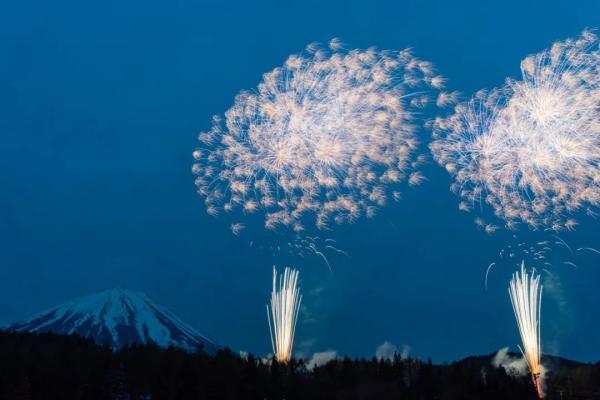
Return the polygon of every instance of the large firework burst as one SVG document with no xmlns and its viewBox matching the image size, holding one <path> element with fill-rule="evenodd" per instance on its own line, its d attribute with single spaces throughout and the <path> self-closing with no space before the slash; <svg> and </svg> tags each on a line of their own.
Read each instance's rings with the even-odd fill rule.
<svg viewBox="0 0 600 400">
<path fill-rule="evenodd" d="M 198 193 L 204 197 L 208 213 L 214 215 L 224 212 L 265 213 L 265 227 L 271 230 L 283 225 L 300 232 L 304 227 L 305 216 L 311 216 L 318 228 L 325 228 L 332 221 L 339 224 L 353 221 L 363 215 L 373 216 L 377 207 L 383 206 L 389 197 L 400 199 L 397 184 L 406 179 L 411 186 L 419 183 L 425 178 L 415 169 L 424 159 L 414 155 L 418 143 L 413 122 L 416 110 L 427 103 L 427 97 L 417 90 L 424 87 L 441 88 L 444 78 L 435 75 L 431 63 L 416 59 L 409 51 L 343 50 L 338 40 L 331 40 L 328 52 L 310 45 L 304 54 L 290 56 L 283 66 L 265 74 L 256 92 L 242 92 L 236 97 L 234 105 L 225 114 L 225 118 L 214 117 L 212 129 L 199 135 L 201 146 L 193 154 L 196 161 L 193 167 Z M 452 94 L 437 99 L 442 102 L 452 101 Z M 232 225 L 238 233 L 240 225 Z"/>
<path fill-rule="evenodd" d="M 526 273 L 524 262 L 521 265 L 520 273 L 516 272 L 512 277 L 509 288 L 509 293 L 515 316 L 518 326 L 523 346 L 519 348 L 527 362 L 531 375 L 539 397 L 543 398 L 544 394 L 543 387 L 543 368 L 541 362 L 540 323 L 542 288 L 540 284 L 540 276 L 532 272 L 531 277 Z"/>
<path fill-rule="evenodd" d="M 491 206 L 496 216 L 502 219 L 510 229 L 519 221 L 533 228 L 570 229 L 576 225 L 572 213 L 585 206 L 591 214 L 600 203 L 600 75 L 598 41 L 594 34 L 584 31 L 580 38 L 555 43 L 550 49 L 526 58 L 521 62 L 522 80 L 517 81 L 509 79 L 503 87 L 489 91 L 481 91 L 469 102 L 457 106 L 454 114 L 445 119 L 439 118 L 434 125 L 434 141 L 430 146 L 435 159 L 456 178 L 452 188 L 462 199 L 460 209 L 468 210 L 478 203 L 485 202 Z M 488 225 L 488 230 L 494 230 L 494 226 Z"/>
<path fill-rule="evenodd" d="M 302 297 L 297 284 L 299 271 L 286 267 L 283 274 L 277 282 L 277 269 L 273 268 L 273 285 L 271 298 L 270 302 L 271 308 L 267 304 L 267 313 L 272 346 L 274 355 L 278 362 L 285 363 L 289 362 L 291 358 L 296 324 L 300 307 Z"/>
</svg>

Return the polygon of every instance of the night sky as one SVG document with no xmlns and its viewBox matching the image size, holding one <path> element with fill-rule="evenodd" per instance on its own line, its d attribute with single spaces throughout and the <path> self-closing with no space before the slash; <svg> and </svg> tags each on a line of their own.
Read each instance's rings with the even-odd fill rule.
<svg viewBox="0 0 600 400">
<path fill-rule="evenodd" d="M 404 187 L 402 202 L 390 203 L 373 218 L 337 228 L 320 236 L 334 238 L 351 257 L 329 253 L 332 273 L 320 258 L 273 255 L 268 246 L 284 246 L 294 235 L 284 232 L 275 237 L 257 226 L 234 238 L 226 222 L 207 216 L 202 199 L 195 192 L 191 153 L 197 146 L 197 132 L 210 128 L 212 114 L 223 114 L 240 90 L 256 88 L 263 73 L 281 65 L 289 54 L 300 52 L 308 43 L 340 37 L 348 48 L 414 49 L 416 55 L 430 61 L 449 79 L 448 88 L 470 96 L 475 90 L 501 85 L 506 77 L 520 77 L 519 60 L 558 41 L 600 25 L 600 2 L 596 1 L 339 1 L 84 1 L 21 1 L 3 3 L 0 21 L 0 322 L 3 326 L 75 297 L 118 286 L 140 291 L 169 308 L 220 344 L 263 355 L 270 351 L 265 305 L 270 293 L 272 265 L 299 267 L 304 304 L 297 330 L 296 349 L 302 356 L 330 349 L 349 356 L 371 356 L 383 341 L 410 347 L 412 354 L 441 362 L 489 352 L 520 343 L 506 288 L 516 261 L 498 262 L 499 250 L 506 245 L 548 239 L 521 227 L 516 239 L 506 230 L 489 236 L 472 224 L 476 214 L 458 211 L 459 199 L 449 191 L 450 176 L 431 160 L 423 169 L 428 180 L 417 188 Z M 600 247 L 599 221 L 582 215 L 576 231 L 559 235 L 574 249 L 554 246 L 554 279 L 547 274 L 542 313 L 542 346 L 544 351 L 583 361 L 600 360 L 600 290 L 600 257 L 574 250 L 578 247 Z M 499 263 L 490 272 L 487 292 L 484 287 L 484 274 L 491 261 Z M 422 141 L 428 141 L 429 132 L 421 130 Z M 564 264 L 572 260 L 579 268 Z"/>
</svg>

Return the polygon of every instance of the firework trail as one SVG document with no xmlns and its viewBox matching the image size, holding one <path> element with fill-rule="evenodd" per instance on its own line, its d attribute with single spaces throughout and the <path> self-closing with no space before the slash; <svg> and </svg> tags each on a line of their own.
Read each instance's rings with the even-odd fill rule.
<svg viewBox="0 0 600 400">
<path fill-rule="evenodd" d="M 314 257 L 320 260 L 332 273 L 333 269 L 329 258 L 343 256 L 350 259 L 350 254 L 342 249 L 338 248 L 335 240 L 328 238 L 323 239 L 317 236 L 312 237 L 307 235 L 300 235 L 296 234 L 293 239 L 284 243 L 276 244 L 257 244 L 253 241 L 249 241 L 249 248 L 254 248 L 258 251 L 263 251 L 267 254 L 272 257 L 275 264 L 281 263 L 287 256 L 305 258 Z"/>
<path fill-rule="evenodd" d="M 200 147 L 192 154 L 196 161 L 192 169 L 199 194 L 204 198 L 208 213 L 215 216 L 224 213 L 241 212 L 241 217 L 256 213 L 264 214 L 264 224 L 267 229 L 288 228 L 301 232 L 307 220 L 312 220 L 319 229 L 325 229 L 332 223 L 340 224 L 352 222 L 362 216 L 372 217 L 391 198 L 400 199 L 399 184 L 406 180 L 411 187 L 425 180 L 417 169 L 426 156 L 414 154 L 418 145 L 414 120 L 419 109 L 427 105 L 428 99 L 422 90 L 441 89 L 445 80 L 434 73 L 432 65 L 413 56 L 410 51 L 344 50 L 338 40 L 332 40 L 327 51 L 311 45 L 303 54 L 290 56 L 283 66 L 265 74 L 256 92 L 241 92 L 223 118 L 214 117 L 212 128 L 199 134 Z M 455 96 L 446 93 L 436 102 L 443 105 L 452 102 Z M 232 224 L 232 233 L 240 233 L 239 225 Z"/>
<path fill-rule="evenodd" d="M 597 36 L 585 30 L 580 37 L 555 43 L 550 49 L 526 58 L 521 62 L 522 80 L 509 80 L 499 89 L 478 92 L 469 102 L 456 106 L 455 113 L 447 118 L 439 118 L 433 123 L 434 139 L 430 146 L 434 157 L 456 180 L 450 188 L 461 197 L 460 210 L 470 211 L 477 203 L 487 203 L 510 230 L 520 221 L 532 228 L 542 228 L 554 230 L 573 229 L 577 223 L 569 216 L 576 211 L 585 208 L 591 216 L 600 204 L 600 56 Z M 491 233 L 497 228 L 478 219 L 478 223 Z"/>
<path fill-rule="evenodd" d="M 493 266 L 497 265 L 495 264 L 497 263 L 493 262 L 487 267 L 485 275 L 484 285 L 486 292 L 488 289 L 488 279 L 489 273 Z"/>
<path fill-rule="evenodd" d="M 547 265 L 552 265 L 549 261 L 559 257 L 562 258 L 570 256 L 571 252 L 564 254 L 565 252 L 559 252 L 559 246 L 570 249 L 564 240 L 555 235 L 551 235 L 560 241 L 540 240 L 528 240 L 518 237 L 517 234 L 512 234 L 512 243 L 502 247 L 499 253 L 499 259 L 508 261 L 521 260 L 526 260 Z"/>
<path fill-rule="evenodd" d="M 585 248 L 578 248 L 577 251 L 588 251 L 594 253 L 598 255 L 600 255 L 600 251 L 594 248 L 587 247 Z"/>
<path fill-rule="evenodd" d="M 577 270 L 580 265 L 586 266 L 589 262 L 588 255 L 600 255 L 600 251 L 592 247 L 580 247 L 575 250 L 566 240 L 554 234 L 547 236 L 545 232 L 538 233 L 543 236 L 530 232 L 524 237 L 520 237 L 517 233 L 512 233 L 512 240 L 507 244 L 501 247 L 496 258 L 490 263 L 485 271 L 484 280 L 484 287 L 487 292 L 489 279 L 492 270 L 498 267 L 510 267 L 519 266 L 523 261 L 527 263 L 531 262 L 540 266 L 539 270 L 546 273 L 550 276 L 554 276 L 553 270 L 561 266 L 567 266 Z"/>
<path fill-rule="evenodd" d="M 295 329 L 302 297 L 297 284 L 299 271 L 286 267 L 282 276 L 277 280 L 277 271 L 273 268 L 273 286 L 270 304 L 272 306 L 267 305 L 267 313 L 272 347 L 276 360 L 281 363 L 286 363 L 290 361 L 292 353 Z"/>
<path fill-rule="evenodd" d="M 540 320 L 542 290 L 543 286 L 540 285 L 540 275 L 536 275 L 534 270 L 530 277 L 525 270 L 525 265 L 523 261 L 520 272 L 514 273 L 509 286 L 509 294 L 518 326 L 523 346 L 519 348 L 527 362 L 535 386 L 539 397 L 544 398 L 543 383 L 543 367 L 541 363 Z"/>
</svg>

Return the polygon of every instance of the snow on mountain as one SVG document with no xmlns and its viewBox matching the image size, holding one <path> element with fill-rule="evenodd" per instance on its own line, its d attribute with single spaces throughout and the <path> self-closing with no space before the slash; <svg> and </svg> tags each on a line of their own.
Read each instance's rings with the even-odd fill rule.
<svg viewBox="0 0 600 400">
<path fill-rule="evenodd" d="M 73 300 L 37 315 L 30 319 L 10 326 L 9 330 L 20 332 L 50 332 L 58 334 L 75 334 L 92 339 L 99 344 L 118 349 L 129 345 L 153 343 L 161 347 L 175 346 L 192 352 L 200 346 L 208 353 L 213 353 L 220 347 L 200 334 L 193 328 L 163 306 L 157 305 L 142 293 L 121 289 L 112 289 Z"/>
</svg>

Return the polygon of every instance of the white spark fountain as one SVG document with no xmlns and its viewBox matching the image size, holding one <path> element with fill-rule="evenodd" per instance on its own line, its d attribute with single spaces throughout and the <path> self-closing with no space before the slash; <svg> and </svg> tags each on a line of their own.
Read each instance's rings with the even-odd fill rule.
<svg viewBox="0 0 600 400">
<path fill-rule="evenodd" d="M 531 276 L 526 272 L 524 262 L 521 265 L 521 270 L 514 273 L 509 286 L 509 293 L 514 312 L 517 322 L 523 346 L 519 348 L 527 362 L 533 381 L 540 399 L 544 397 L 543 384 L 543 367 L 541 363 L 540 325 L 541 303 L 542 291 L 543 287 L 540 283 L 540 275 L 536 275 L 535 271 L 532 271 Z"/>
<path fill-rule="evenodd" d="M 272 346 L 275 357 L 278 362 L 285 363 L 289 362 L 291 358 L 296 324 L 297 322 L 302 297 L 298 285 L 298 279 L 299 271 L 286 267 L 282 276 L 277 281 L 277 272 L 275 268 L 273 270 L 273 285 L 271 299 L 271 307 L 267 306 L 267 313 Z"/>
</svg>

